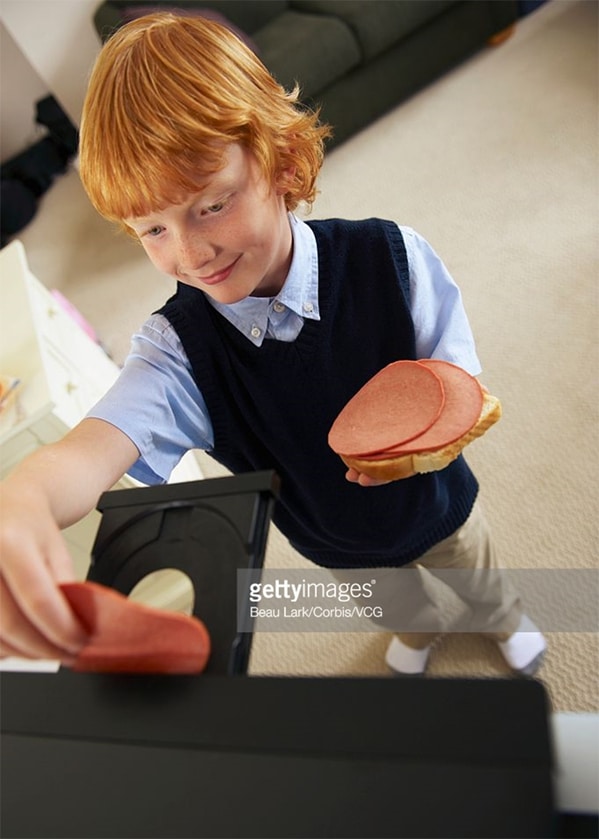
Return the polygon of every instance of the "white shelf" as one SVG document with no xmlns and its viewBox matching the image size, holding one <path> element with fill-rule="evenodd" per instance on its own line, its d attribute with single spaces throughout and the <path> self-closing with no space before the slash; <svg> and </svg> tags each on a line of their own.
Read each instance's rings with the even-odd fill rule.
<svg viewBox="0 0 599 839">
<path fill-rule="evenodd" d="M 4 477 L 21 460 L 40 446 L 57 441 L 79 422 L 115 381 L 119 374 L 119 368 L 60 305 L 46 288 L 29 270 L 25 250 L 20 240 L 14 240 L 0 252 L 0 274 L 2 286 L 2 304 L 0 308 L 0 374 L 20 379 L 20 384 L 0 414 L 0 477 Z M 87 571 L 91 549 L 99 521 L 99 514 L 94 511 L 81 522 L 64 531 L 79 576 L 84 576 Z M 173 472 L 171 482 L 202 479 L 203 475 L 195 458 L 189 452 Z M 126 475 L 118 484 L 118 489 L 141 485 Z"/>
</svg>

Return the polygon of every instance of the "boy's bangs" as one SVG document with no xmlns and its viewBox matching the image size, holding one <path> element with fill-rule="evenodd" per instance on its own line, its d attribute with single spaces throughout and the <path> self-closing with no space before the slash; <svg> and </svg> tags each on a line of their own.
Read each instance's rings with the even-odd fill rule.
<svg viewBox="0 0 599 839">
<path fill-rule="evenodd" d="M 155 154 L 149 157 L 138 157 L 135 162 L 124 167 L 113 168 L 95 183 L 99 190 L 94 194 L 93 186 L 88 184 L 91 198 L 99 212 L 106 217 L 116 221 L 139 217 L 146 217 L 171 205 L 181 204 L 190 193 L 200 192 L 205 186 L 207 177 L 219 169 L 221 164 L 215 160 L 213 166 L 207 166 L 206 158 L 202 156 L 193 161 L 178 159 L 174 154 L 163 156 Z"/>
<path fill-rule="evenodd" d="M 141 185 L 136 179 L 128 183 L 119 182 L 115 187 L 101 212 L 106 217 L 116 221 L 148 217 L 154 213 L 164 210 L 166 207 L 183 203 L 187 195 L 193 192 L 200 191 L 200 185 L 190 180 L 182 180 L 179 185 L 164 167 L 161 172 L 156 173 L 154 177 L 146 178 Z"/>
</svg>

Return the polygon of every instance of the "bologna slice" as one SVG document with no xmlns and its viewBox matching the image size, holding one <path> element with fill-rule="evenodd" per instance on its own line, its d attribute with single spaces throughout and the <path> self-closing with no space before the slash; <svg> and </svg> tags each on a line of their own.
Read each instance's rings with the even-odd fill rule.
<svg viewBox="0 0 599 839">
<path fill-rule="evenodd" d="M 419 437 L 400 445 L 389 448 L 386 452 L 373 456 L 373 460 L 400 456 L 413 453 L 439 450 L 453 443 L 465 435 L 479 420 L 483 404 L 483 392 L 478 381 L 474 377 L 458 366 L 442 360 L 429 359 L 418 362 L 436 373 L 442 379 L 445 395 L 445 403 L 439 417 L 433 425 Z"/>
<path fill-rule="evenodd" d="M 186 674 L 203 672 L 210 654 L 210 637 L 204 624 L 196 618 L 147 606 L 130 600 L 114 590 L 92 582 L 63 583 L 60 587 L 77 617 L 90 635 L 89 642 L 80 652 L 72 667 L 75 671 Z"/>
<path fill-rule="evenodd" d="M 418 362 L 405 360 L 389 364 L 367 382 L 344 407 L 331 426 L 328 439 L 330 447 L 339 454 L 356 457 L 364 457 L 396 447 L 422 435 L 432 426 L 441 414 L 445 399 L 442 381 L 434 370 Z"/>
</svg>

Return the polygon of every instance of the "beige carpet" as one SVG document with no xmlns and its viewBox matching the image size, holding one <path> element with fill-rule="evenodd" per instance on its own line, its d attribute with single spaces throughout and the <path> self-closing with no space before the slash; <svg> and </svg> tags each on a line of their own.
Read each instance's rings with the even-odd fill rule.
<svg viewBox="0 0 599 839">
<path fill-rule="evenodd" d="M 505 418 L 467 454 L 480 479 L 482 497 L 505 565 L 511 568 L 592 568 L 596 565 L 598 444 L 597 339 L 597 3 L 554 0 L 520 22 L 515 35 L 500 47 L 488 48 L 328 156 L 313 216 L 388 217 L 419 229 L 440 253 L 461 286 L 484 366 L 483 382 L 503 400 Z M 94 325 L 116 360 L 123 360 L 130 333 L 171 289 L 170 282 L 156 275 L 137 246 L 119 237 L 89 209 L 74 170 L 55 183 L 34 222 L 21 234 L 33 272 L 48 286 L 61 288 Z M 251 664 L 253 673 L 386 675 L 383 655 L 390 636 L 383 633 L 256 633 Z M 540 674 L 557 711 L 597 711 L 598 635 L 588 632 L 548 632 L 548 657 Z M 430 669 L 432 675 L 503 675 L 507 671 L 494 645 L 476 635 L 446 635 L 433 650 Z M 266 559 L 269 568 L 311 567 L 291 551 L 279 534 L 272 532 Z M 200 457 L 207 476 L 222 473 L 204 456 Z"/>
</svg>

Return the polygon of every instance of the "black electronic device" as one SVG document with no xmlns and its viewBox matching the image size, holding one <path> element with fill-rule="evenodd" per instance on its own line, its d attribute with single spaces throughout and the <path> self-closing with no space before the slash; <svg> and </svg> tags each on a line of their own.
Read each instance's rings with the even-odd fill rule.
<svg viewBox="0 0 599 839">
<path fill-rule="evenodd" d="M 78 673 L 63 669 L 54 674 L 4 672 L 0 681 L 2 743 L 1 836 L 91 839 L 173 837 L 404 837 L 551 837 L 555 826 L 546 692 L 539 682 L 521 679 L 445 679 L 245 677 L 252 633 L 237 631 L 238 570 L 262 567 L 269 521 L 279 486 L 275 473 L 265 472 L 203 481 L 105 493 L 99 502 L 102 518 L 95 543 L 90 578 L 127 594 L 149 572 L 172 566 L 187 573 L 195 589 L 194 613 L 204 621 L 212 638 L 214 656 L 206 672 L 193 676 Z"/>
<path fill-rule="evenodd" d="M 162 569 L 175 568 L 188 576 L 194 588 L 193 614 L 204 622 L 211 637 L 211 653 L 206 672 L 215 673 L 241 674 L 246 672 L 251 647 L 252 633 L 238 631 L 237 625 L 252 626 L 249 616 L 238 622 L 238 570 L 262 568 L 272 508 L 278 493 L 279 480 L 274 472 L 266 471 L 204 480 L 106 492 L 97 504 L 102 517 L 92 551 L 92 559 L 88 579 L 115 589 L 127 596 L 146 575 Z M 249 603 L 248 597 L 240 597 L 241 602 Z"/>
<path fill-rule="evenodd" d="M 442 839 L 474 837 L 556 837 L 547 696 L 541 683 L 524 679 L 295 678 L 210 676 L 140 676 L 75 673 L 64 670 L 56 674 L 6 673 L 1 679 L 2 735 L 1 833 L 7 837 L 85 838 L 252 837 L 425 837 Z"/>
</svg>

